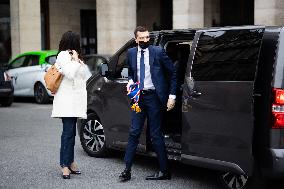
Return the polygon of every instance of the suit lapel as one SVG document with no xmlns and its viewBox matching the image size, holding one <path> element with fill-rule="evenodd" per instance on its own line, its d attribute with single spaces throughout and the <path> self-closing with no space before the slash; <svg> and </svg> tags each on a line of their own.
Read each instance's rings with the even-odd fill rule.
<svg viewBox="0 0 284 189">
<path fill-rule="evenodd" d="M 134 70 L 134 78 L 135 76 L 134 81 L 135 83 L 137 80 L 137 54 L 138 48 L 136 48 L 138 47 L 134 48 L 132 56 L 132 62 Z"/>
<path fill-rule="evenodd" d="M 153 47 L 150 45 L 148 49 L 149 51 L 149 61 L 150 69 L 153 65 L 154 59 L 154 55 L 155 53 Z"/>
</svg>

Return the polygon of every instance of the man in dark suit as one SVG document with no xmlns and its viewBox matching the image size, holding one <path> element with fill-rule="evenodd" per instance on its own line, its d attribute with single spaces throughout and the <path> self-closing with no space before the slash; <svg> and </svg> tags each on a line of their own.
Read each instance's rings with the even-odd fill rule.
<svg viewBox="0 0 284 189">
<path fill-rule="evenodd" d="M 146 180 L 160 180 L 171 179 L 171 175 L 169 171 L 165 146 L 164 137 L 161 131 L 163 109 L 167 107 L 167 111 L 172 110 L 175 104 L 176 84 L 177 81 L 175 69 L 172 62 L 165 52 L 163 48 L 156 46 L 149 45 L 150 36 L 148 31 L 145 27 L 139 26 L 134 31 L 136 43 L 139 45 L 128 50 L 127 57 L 127 61 L 129 68 L 129 81 L 127 85 L 127 90 L 130 91 L 129 86 L 136 82 L 140 82 L 140 89 L 141 91 L 139 101 L 139 107 L 141 108 L 141 112 L 137 112 L 133 111 L 131 117 L 131 125 L 129 133 L 128 143 L 124 159 L 126 166 L 125 170 L 121 173 L 119 177 L 121 181 L 126 181 L 131 179 L 131 168 L 133 160 L 139 140 L 140 135 L 144 125 L 145 120 L 147 117 L 148 128 L 150 133 L 151 141 L 158 158 L 159 162 L 160 171 L 150 176 L 146 177 Z"/>
</svg>

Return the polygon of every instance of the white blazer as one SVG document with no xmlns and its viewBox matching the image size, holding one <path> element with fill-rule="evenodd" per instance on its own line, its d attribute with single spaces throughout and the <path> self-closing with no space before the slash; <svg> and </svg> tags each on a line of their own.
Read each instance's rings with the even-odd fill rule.
<svg viewBox="0 0 284 189">
<path fill-rule="evenodd" d="M 58 90 L 54 96 L 52 113 L 51 117 L 75 117 L 87 119 L 87 98 L 86 83 L 87 79 L 91 76 L 91 74 L 87 66 L 87 65 L 71 60 L 71 57 L 68 51 L 61 51 L 58 55 L 55 63 L 59 65 L 60 69 L 64 76 L 62 81 Z"/>
</svg>

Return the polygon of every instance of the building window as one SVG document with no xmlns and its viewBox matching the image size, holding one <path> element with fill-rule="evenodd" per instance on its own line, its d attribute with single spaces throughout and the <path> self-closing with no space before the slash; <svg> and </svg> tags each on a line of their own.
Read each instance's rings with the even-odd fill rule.
<svg viewBox="0 0 284 189">
<path fill-rule="evenodd" d="M 49 23 L 49 0 L 42 0 L 40 1 L 41 5 L 41 45 L 43 50 L 49 50 L 50 48 L 50 40 Z"/>
<path fill-rule="evenodd" d="M 155 31 L 171 29 L 172 29 L 173 22 L 172 24 L 173 14 L 173 10 L 172 12 L 173 6 L 173 0 L 154 0 L 156 1 L 148 0 L 137 0 L 137 8 L 136 6 L 137 14 L 137 25 L 139 25 L 146 26 L 149 30 L 150 31 Z"/>
<path fill-rule="evenodd" d="M 81 38 L 82 54 L 93 54 L 97 53 L 97 33 L 96 14 L 96 10 L 81 10 L 80 14 L 81 18 Z"/>
</svg>

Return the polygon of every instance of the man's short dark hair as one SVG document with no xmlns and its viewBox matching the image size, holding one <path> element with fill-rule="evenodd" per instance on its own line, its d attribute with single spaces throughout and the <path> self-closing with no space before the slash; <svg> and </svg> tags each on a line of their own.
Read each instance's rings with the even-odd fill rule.
<svg viewBox="0 0 284 189">
<path fill-rule="evenodd" d="M 137 38 L 137 34 L 138 30 L 140 32 L 144 32 L 149 30 L 145 27 L 143 26 L 137 26 L 134 31 L 135 38 Z"/>
</svg>

